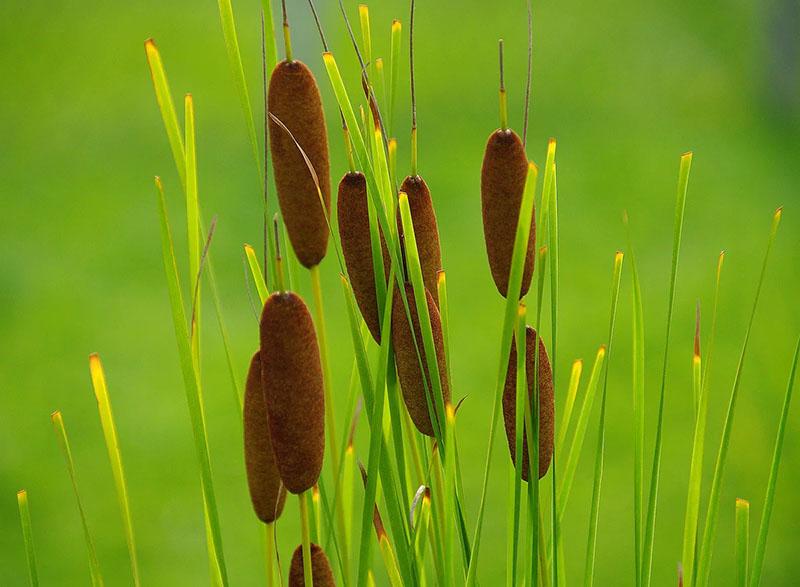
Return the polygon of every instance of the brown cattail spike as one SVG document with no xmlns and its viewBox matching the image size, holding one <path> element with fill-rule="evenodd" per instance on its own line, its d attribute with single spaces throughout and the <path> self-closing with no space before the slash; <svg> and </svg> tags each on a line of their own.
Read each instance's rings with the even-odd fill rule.
<svg viewBox="0 0 800 587">
<path fill-rule="evenodd" d="M 347 271 L 358 306 L 371 334 L 376 341 L 380 343 L 380 318 L 376 290 L 369 219 L 367 186 L 364 175 L 359 172 L 346 174 L 339 183 L 337 204 L 340 238 Z M 388 278 L 391 261 L 384 240 L 381 234 L 381 247 L 383 255 L 384 281 Z"/>
<path fill-rule="evenodd" d="M 272 293 L 265 303 L 260 322 L 260 333 L 263 388 L 269 417 L 269 425 L 274 453 L 280 475 L 287 490 L 296 495 L 311 488 L 317 481 L 322 467 L 324 448 L 324 391 L 319 349 L 312 319 L 304 302 L 294 292 Z"/>
<path fill-rule="evenodd" d="M 310 545 L 312 569 L 312 578 L 314 587 L 331 587 L 335 586 L 335 582 L 328 558 L 320 546 L 313 543 Z M 304 575 L 302 546 L 298 546 L 295 550 L 291 560 L 288 583 L 289 587 L 303 587 L 305 584 Z"/>
<path fill-rule="evenodd" d="M 434 410 L 437 402 L 434 395 L 435 391 L 427 364 L 418 314 L 415 302 L 413 289 L 410 284 L 405 284 L 405 291 L 408 301 L 413 328 L 413 335 L 406 316 L 405 309 L 399 290 L 395 288 L 392 312 L 392 342 L 394 347 L 398 376 L 404 400 L 412 420 L 419 431 L 428 436 L 434 436 L 434 429 L 431 421 L 427 403 L 425 382 L 427 381 Z M 425 290 L 438 365 L 444 404 L 450 401 L 450 392 L 446 364 L 441 320 L 438 309 L 430 292 Z M 417 352 L 418 347 L 425 373 L 424 381 Z"/>
<path fill-rule="evenodd" d="M 539 396 L 539 479 L 545 475 L 549 467 L 553 452 L 554 418 L 554 395 L 551 365 L 543 342 L 539 339 L 539 365 L 538 374 Z M 503 408 L 505 428 L 512 460 L 517 463 L 515 455 L 516 440 L 516 341 L 513 340 L 511 349 L 503 396 Z M 534 328 L 526 327 L 526 371 L 529 401 L 533 401 L 535 363 L 536 359 L 534 351 L 537 336 Z M 527 481 L 529 477 L 529 458 L 526 434 L 523 438 L 523 452 L 522 479 Z"/>
<path fill-rule="evenodd" d="M 244 438 L 245 460 L 249 490 L 254 509 L 259 519 L 266 523 L 274 522 L 282 513 L 285 501 L 286 492 L 278 472 L 271 441 L 267 410 L 262 385 L 260 350 L 252 358 L 248 372 L 244 401 Z"/>
<path fill-rule="evenodd" d="M 424 283 L 426 288 L 431 294 L 438 308 L 438 274 L 442 267 L 438 226 L 429 188 L 423 179 L 419 175 L 406 177 L 399 190 L 407 195 Z M 402 234 L 402 226 L 398 209 L 398 230 Z"/>
<path fill-rule="evenodd" d="M 329 232 L 326 217 L 330 212 L 330 189 L 328 143 L 325 121 L 319 90 L 313 74 L 303 62 L 286 60 L 277 64 L 271 75 L 268 96 L 269 112 L 284 124 L 292 136 L 270 117 L 269 135 L 273 158 L 273 165 L 280 207 L 292 245 L 301 264 L 307 268 L 318 265 L 326 254 Z M 308 158 L 315 172 L 325 207 L 320 204 L 320 197 L 312 174 L 295 140 Z"/>
<path fill-rule="evenodd" d="M 492 275 L 499 292 L 505 297 L 508 295 L 508 284 L 516 232 L 524 188 L 528 170 L 528 162 L 524 147 L 519 136 L 511 130 L 497 130 L 490 136 L 485 149 L 481 177 L 481 189 L 482 211 L 486 248 Z M 529 289 L 533 273 L 535 258 L 535 223 L 533 215 L 524 266 L 520 297 L 524 296 Z"/>
</svg>

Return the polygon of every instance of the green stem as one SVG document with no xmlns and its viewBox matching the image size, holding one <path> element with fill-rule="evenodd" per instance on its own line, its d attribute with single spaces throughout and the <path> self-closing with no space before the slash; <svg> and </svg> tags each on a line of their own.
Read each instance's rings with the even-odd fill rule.
<svg viewBox="0 0 800 587">
<path fill-rule="evenodd" d="M 344 510 L 341 506 L 341 480 L 339 475 L 340 463 L 336 436 L 335 415 L 331 384 L 331 376 L 324 313 L 324 309 L 319 264 L 310 269 L 314 301 L 316 322 L 324 381 L 325 407 L 326 428 L 328 433 L 328 440 L 335 483 L 334 492 L 335 500 L 334 507 L 336 519 L 337 531 L 340 537 L 339 542 L 342 550 L 343 570 L 346 577 L 350 577 L 349 556 L 346 540 L 346 527 L 344 517 Z"/>
<path fill-rule="evenodd" d="M 302 551 L 304 579 L 304 585 L 307 587 L 313 587 L 313 580 L 310 541 L 310 525 L 308 507 L 308 495 L 310 491 L 309 489 L 298 496 L 299 500 L 301 521 L 301 529 Z"/>
</svg>

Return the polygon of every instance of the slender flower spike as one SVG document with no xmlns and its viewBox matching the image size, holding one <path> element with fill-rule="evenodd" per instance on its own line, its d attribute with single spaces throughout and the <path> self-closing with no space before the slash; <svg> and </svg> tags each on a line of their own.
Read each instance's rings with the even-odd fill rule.
<svg viewBox="0 0 800 587">
<path fill-rule="evenodd" d="M 361 313 L 373 338 L 380 344 L 380 321 L 370 232 L 367 185 L 364 175 L 359 172 L 350 172 L 343 177 L 339 184 L 337 205 L 340 239 L 345 262 L 355 298 Z M 383 255 L 384 281 L 388 278 L 391 262 L 385 242 L 381 234 L 381 247 Z"/>
<path fill-rule="evenodd" d="M 481 174 L 481 195 L 484 232 L 487 254 L 492 276 L 499 292 L 503 297 L 507 296 L 510 270 L 516 232 L 524 188 L 528 171 L 528 162 L 522 141 L 515 131 L 499 129 L 490 136 L 486 146 Z M 520 297 L 524 297 L 530 287 L 536 254 L 535 239 L 535 213 L 531 217 L 531 226 L 527 246 Z"/>
<path fill-rule="evenodd" d="M 258 350 L 252 357 L 247 377 L 244 401 L 244 438 L 245 460 L 249 490 L 254 509 L 259 519 L 266 523 L 272 523 L 281 515 L 284 506 L 286 494 L 276 463 L 271 440 L 267 410 L 262 382 L 262 371 L 261 354 Z"/>
<path fill-rule="evenodd" d="M 277 192 L 282 215 L 293 247 L 300 263 L 307 269 L 319 264 L 326 254 L 329 234 L 326 218 L 330 213 L 330 189 L 328 139 L 321 99 L 315 78 L 306 65 L 299 61 L 285 60 L 278 64 L 271 74 L 268 96 L 268 111 L 284 125 L 285 129 L 270 116 L 269 134 Z M 316 182 L 303 156 L 305 152 L 316 177 Z"/>
<path fill-rule="evenodd" d="M 311 551 L 312 577 L 314 587 L 335 587 L 335 582 L 328 558 L 320 546 L 312 543 L 310 546 Z M 289 587 L 305 587 L 303 564 L 303 558 L 302 547 L 298 546 L 295 550 L 292 557 L 290 566 L 288 583 Z"/>
<path fill-rule="evenodd" d="M 543 341 L 539 338 L 539 368 L 538 373 L 539 395 L 539 468 L 538 477 L 542 478 L 547 472 L 553 455 L 554 416 L 554 401 L 552 371 L 548 355 Z M 510 453 L 513 461 L 517 462 L 515 454 L 516 428 L 516 341 L 512 345 L 503 397 L 503 412 Z M 526 369 L 529 398 L 533 401 L 535 363 L 536 359 L 534 352 L 537 336 L 534 328 L 526 327 Z M 526 482 L 529 478 L 529 463 L 527 435 L 523 434 L 523 454 L 522 477 Z"/>
<path fill-rule="evenodd" d="M 430 191 L 425 181 L 419 175 L 406 177 L 399 190 L 407 195 L 411 214 L 425 288 L 429 291 L 438 308 L 438 274 L 442 269 L 439 231 Z M 398 230 L 402 235 L 402 226 L 398 209 Z"/>
<path fill-rule="evenodd" d="M 435 406 L 436 402 L 433 397 L 433 387 L 422 344 L 422 335 L 412 286 L 406 283 L 405 287 L 413 328 L 413 333 L 408 321 L 399 291 L 395 291 L 392 312 L 392 340 L 395 351 L 398 376 L 405 403 L 412 420 L 419 431 L 427 436 L 434 436 L 434 429 L 431 421 L 426 394 L 430 393 L 431 406 Z M 431 293 L 426 290 L 426 295 L 443 394 L 443 404 L 450 402 L 450 394 L 441 321 L 437 307 Z M 418 346 L 425 375 L 420 368 L 420 358 L 417 353 Z"/>
<path fill-rule="evenodd" d="M 266 302 L 261 316 L 260 331 L 263 390 L 266 402 L 272 444 L 279 473 L 288 492 L 299 494 L 311 488 L 318 480 L 322 466 L 325 442 L 324 433 L 324 395 L 322 370 L 316 334 L 311 316 L 303 300 L 296 293 L 280 292 L 271 295 Z"/>
</svg>

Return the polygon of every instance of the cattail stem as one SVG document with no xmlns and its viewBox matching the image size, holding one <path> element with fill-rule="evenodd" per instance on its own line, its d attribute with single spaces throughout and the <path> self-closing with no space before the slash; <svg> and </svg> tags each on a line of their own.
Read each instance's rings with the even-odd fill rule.
<svg viewBox="0 0 800 587">
<path fill-rule="evenodd" d="M 284 279 L 283 266 L 283 262 L 280 245 L 280 236 L 278 215 L 276 212 L 273 218 L 273 232 L 275 240 L 275 259 L 277 292 L 286 291 Z"/>
<path fill-rule="evenodd" d="M 508 120 L 508 115 L 507 96 L 504 81 L 504 43 L 501 38 L 499 41 L 499 74 L 500 78 L 499 93 L 499 103 L 500 127 L 503 131 L 509 129 Z"/>
<path fill-rule="evenodd" d="M 283 29 L 284 42 L 285 50 L 285 55 L 286 61 L 290 62 L 293 60 L 292 51 L 290 31 L 286 8 L 286 4 L 285 0 L 282 0 Z"/>
<path fill-rule="evenodd" d="M 264 526 L 265 534 L 265 556 L 267 580 L 267 587 L 274 587 L 275 583 L 274 579 L 275 545 L 275 532 L 274 523 L 269 523 Z"/>
<path fill-rule="evenodd" d="M 301 537 L 303 560 L 304 584 L 307 587 L 313 587 L 312 564 L 310 542 L 310 525 L 308 507 L 308 499 L 310 491 L 309 489 L 298 496 L 300 509 L 301 523 Z"/>
<path fill-rule="evenodd" d="M 340 461 L 337 446 L 335 426 L 336 421 L 331 386 L 331 377 L 325 323 L 322 291 L 319 264 L 309 270 L 311 276 L 317 332 L 319 341 L 321 364 L 322 364 L 325 399 L 325 415 L 332 466 L 335 483 L 334 494 L 336 502 L 334 506 L 336 521 L 336 530 L 340 538 L 339 543 L 342 550 L 343 571 L 346 577 L 350 577 L 349 556 L 346 538 L 346 528 L 344 516 L 344 510 L 341 506 L 341 478 L 339 474 Z"/>
<path fill-rule="evenodd" d="M 350 135 L 350 133 L 346 126 L 343 126 L 343 132 L 345 145 L 345 149 L 348 161 L 349 169 L 349 173 L 356 173 L 356 168 L 353 151 Z"/>
</svg>

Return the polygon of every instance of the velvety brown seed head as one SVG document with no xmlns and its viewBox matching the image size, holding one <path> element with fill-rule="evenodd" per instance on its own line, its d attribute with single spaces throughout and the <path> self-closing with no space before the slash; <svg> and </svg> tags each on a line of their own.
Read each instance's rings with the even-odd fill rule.
<svg viewBox="0 0 800 587">
<path fill-rule="evenodd" d="M 278 471 L 272 447 L 267 410 L 262 384 L 262 374 L 260 350 L 252 358 L 248 372 L 244 400 L 244 439 L 245 461 L 249 490 L 254 509 L 259 519 L 266 523 L 274 522 L 282 513 L 285 501 L 286 493 Z"/>
<path fill-rule="evenodd" d="M 375 285 L 370 231 L 366 181 L 362 172 L 346 173 L 339 184 L 337 206 L 340 238 L 348 274 L 358 306 L 371 334 L 376 341 L 380 343 L 380 322 Z M 385 274 L 384 279 L 388 278 L 391 260 L 381 233 L 381 244 Z"/>
<path fill-rule="evenodd" d="M 438 308 L 438 273 L 442 268 L 439 233 L 436 217 L 429 189 L 424 180 L 419 176 L 408 176 L 403 182 L 399 190 L 407 194 L 409 204 L 424 283 L 426 288 L 431 294 Z M 398 211 L 398 230 L 402 235 L 402 224 Z"/>
<path fill-rule="evenodd" d="M 539 479 L 545 475 L 552 460 L 554 427 L 554 402 L 552 372 L 550 363 L 544 343 L 539 339 L 539 369 L 538 373 L 539 387 Z M 517 462 L 515 456 L 516 440 L 516 343 L 513 340 L 503 395 L 503 409 L 505 426 L 512 462 Z M 526 373 L 528 388 L 529 401 L 533 401 L 533 376 L 536 358 L 534 352 L 536 332 L 532 327 L 526 327 Z M 527 436 L 523 436 L 523 457 L 522 478 L 527 481 L 529 474 L 529 462 Z"/>
<path fill-rule="evenodd" d="M 311 173 L 300 151 L 291 136 L 273 120 L 269 120 L 269 135 L 275 179 L 280 207 L 290 240 L 300 263 L 307 268 L 317 265 L 326 255 L 329 232 L 325 217 L 330 211 L 330 188 L 328 142 L 324 116 L 319 90 L 313 75 L 306 65 L 299 61 L 283 61 L 277 64 L 271 75 L 268 94 L 268 111 L 279 119 L 289 130 L 308 157 L 315 171 L 326 209 L 320 205 L 319 195 Z"/>
<path fill-rule="evenodd" d="M 309 489 L 317 482 L 322 466 L 324 450 L 324 401 L 323 378 L 317 339 L 312 319 L 305 304 L 299 296 L 290 292 L 272 293 L 265 303 L 260 322 L 260 334 L 263 388 L 267 407 L 273 449 L 279 473 L 287 490 L 296 495 Z"/>
<path fill-rule="evenodd" d="M 310 545 L 312 568 L 312 578 L 314 587 L 331 587 L 335 586 L 335 582 L 332 570 L 328 559 L 322 548 L 312 542 Z M 302 587 L 305 585 L 304 574 L 302 544 L 295 549 L 291 560 L 288 583 L 289 587 Z"/>
<path fill-rule="evenodd" d="M 431 382 L 424 350 L 424 346 L 412 285 L 406 284 L 405 289 L 413 326 L 413 336 L 399 290 L 395 285 L 392 313 L 392 341 L 394 348 L 399 382 L 405 403 L 412 420 L 420 432 L 429 436 L 435 436 L 427 405 L 425 385 L 417 354 L 414 339 L 415 335 L 425 372 L 426 381 Z M 439 311 L 431 294 L 426 289 L 426 295 L 443 394 L 443 404 L 450 402 L 450 392 L 447 372 L 441 321 Z M 434 387 L 429 383 L 431 398 L 435 410 Z"/>
<path fill-rule="evenodd" d="M 524 188 L 528 170 L 528 161 L 523 144 L 519 136 L 511 130 L 497 130 L 490 136 L 486 146 L 481 173 L 481 193 L 483 222 L 486 247 L 491 273 L 500 294 L 506 297 L 516 232 Z M 535 215 L 533 215 L 524 268 L 520 298 L 529 290 L 533 273 L 535 258 Z"/>
</svg>

